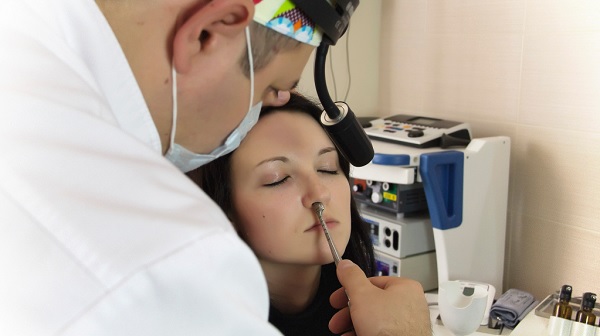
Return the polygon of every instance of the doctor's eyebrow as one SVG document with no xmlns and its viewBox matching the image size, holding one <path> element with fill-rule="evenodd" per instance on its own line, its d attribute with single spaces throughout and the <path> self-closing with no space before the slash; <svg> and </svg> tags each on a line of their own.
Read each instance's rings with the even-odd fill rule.
<svg viewBox="0 0 600 336">
<path fill-rule="evenodd" d="M 296 80 L 288 91 L 291 91 L 297 88 L 299 84 L 299 80 Z"/>
<path fill-rule="evenodd" d="M 274 90 L 281 91 L 291 91 L 295 90 L 298 86 L 299 84 L 299 80 L 296 80 L 293 84 L 286 89 L 284 88 L 273 88 Z"/>
</svg>

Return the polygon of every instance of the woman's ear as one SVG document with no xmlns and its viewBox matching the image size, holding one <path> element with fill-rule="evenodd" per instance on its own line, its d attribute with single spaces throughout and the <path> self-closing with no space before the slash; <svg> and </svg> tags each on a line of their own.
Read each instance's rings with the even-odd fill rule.
<svg viewBox="0 0 600 336">
<path fill-rule="evenodd" d="M 254 5 L 252 0 L 213 0 L 201 4 L 189 10 L 181 25 L 176 25 L 173 46 L 173 63 L 179 73 L 185 73 L 191 69 L 194 62 L 197 58 L 213 54 L 220 49 L 228 46 L 232 40 L 238 37 L 252 21 L 254 13 Z M 239 55 L 231 55 L 236 58 Z"/>
</svg>

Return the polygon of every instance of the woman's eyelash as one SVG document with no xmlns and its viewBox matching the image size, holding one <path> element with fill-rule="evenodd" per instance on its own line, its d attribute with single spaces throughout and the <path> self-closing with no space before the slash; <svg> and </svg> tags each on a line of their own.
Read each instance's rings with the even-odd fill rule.
<svg viewBox="0 0 600 336">
<path fill-rule="evenodd" d="M 286 176 L 286 177 L 278 181 L 271 183 L 263 185 L 267 187 L 272 187 L 280 185 L 286 182 L 289 178 L 289 176 Z"/>
<path fill-rule="evenodd" d="M 286 176 L 286 177 L 278 181 L 270 183 L 263 185 L 266 187 L 274 187 L 282 184 L 286 182 L 290 177 L 291 176 Z M 336 170 L 331 170 L 321 169 L 316 171 L 319 171 L 317 172 L 333 175 L 338 175 L 340 171 Z"/>
<path fill-rule="evenodd" d="M 339 173 L 338 170 L 326 170 L 322 169 L 317 171 L 320 171 L 318 172 L 330 174 L 333 175 L 337 175 Z"/>
</svg>

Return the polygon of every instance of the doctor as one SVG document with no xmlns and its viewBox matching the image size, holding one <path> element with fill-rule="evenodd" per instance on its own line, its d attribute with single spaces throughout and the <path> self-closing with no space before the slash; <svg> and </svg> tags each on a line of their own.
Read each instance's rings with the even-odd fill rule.
<svg viewBox="0 0 600 336">
<path fill-rule="evenodd" d="M 0 270 L 0 332 L 9 335 L 222 335 L 226 334 L 277 335 L 277 330 L 267 323 L 268 297 L 264 277 L 252 252 L 242 243 L 222 212 L 182 174 L 235 148 L 254 122 L 260 106 L 285 103 L 319 37 L 318 32 L 299 42 L 252 22 L 264 23 L 282 10 L 294 10 L 294 4 L 280 0 L 253 1 L 247 0 L 3 0 L 0 4 L 0 146 Z M 428 316 L 415 318 L 409 310 L 423 305 L 418 284 L 404 279 L 384 278 L 374 285 L 352 264 L 342 263 L 337 274 L 352 299 L 352 311 L 344 310 L 333 323 L 349 323 L 349 312 L 359 335 L 375 335 L 382 331 L 392 334 L 428 329 Z"/>
</svg>

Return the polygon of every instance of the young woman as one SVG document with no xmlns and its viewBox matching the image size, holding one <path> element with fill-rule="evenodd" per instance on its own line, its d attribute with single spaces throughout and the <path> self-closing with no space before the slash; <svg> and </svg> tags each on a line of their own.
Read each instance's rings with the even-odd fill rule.
<svg viewBox="0 0 600 336">
<path fill-rule="evenodd" d="M 374 255 L 368 227 L 362 220 L 352 197 L 349 181 L 349 164 L 339 153 L 318 122 L 322 109 L 309 100 L 297 94 L 292 94 L 290 101 L 284 106 L 263 108 L 258 122 L 234 152 L 205 166 L 189 175 L 224 210 L 242 237 L 258 257 L 267 279 L 271 305 L 269 320 L 285 335 L 333 335 L 327 326 L 335 311 L 329 303 L 329 295 L 339 287 L 332 255 L 322 228 L 312 208 L 313 202 L 322 202 L 325 207 L 323 215 L 341 257 L 352 260 L 369 276 L 374 275 Z"/>
</svg>

